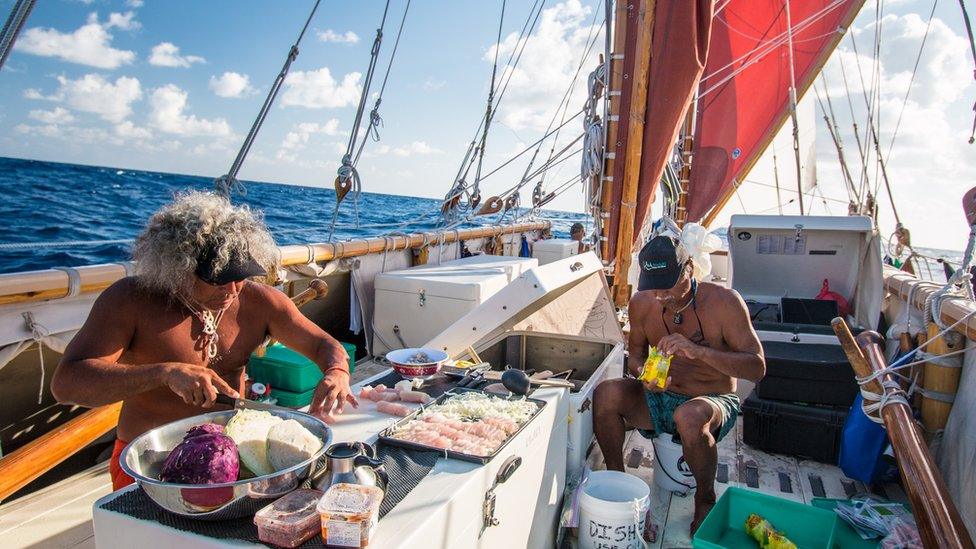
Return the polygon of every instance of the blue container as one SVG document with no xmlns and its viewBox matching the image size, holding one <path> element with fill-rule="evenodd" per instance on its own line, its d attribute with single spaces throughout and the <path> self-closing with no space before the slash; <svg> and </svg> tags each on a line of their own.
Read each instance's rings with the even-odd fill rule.
<svg viewBox="0 0 976 549">
<path fill-rule="evenodd" d="M 838 464 L 846 476 L 869 484 L 876 481 L 886 474 L 890 467 L 882 455 L 889 444 L 886 431 L 882 425 L 873 422 L 867 417 L 862 408 L 863 397 L 858 393 L 844 424 L 842 433 Z"/>
</svg>

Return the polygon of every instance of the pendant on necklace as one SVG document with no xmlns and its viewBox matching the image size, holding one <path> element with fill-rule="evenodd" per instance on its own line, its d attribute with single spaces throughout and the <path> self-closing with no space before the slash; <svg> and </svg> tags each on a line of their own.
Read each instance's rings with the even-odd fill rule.
<svg viewBox="0 0 976 549">
<path fill-rule="evenodd" d="M 673 324 L 678 325 L 682 324 L 682 316 L 681 312 L 678 312 L 674 314 L 673 319 Z"/>
</svg>

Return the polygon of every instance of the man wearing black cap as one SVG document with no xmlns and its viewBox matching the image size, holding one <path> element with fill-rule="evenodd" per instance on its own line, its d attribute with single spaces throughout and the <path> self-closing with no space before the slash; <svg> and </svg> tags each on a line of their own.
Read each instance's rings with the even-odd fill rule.
<svg viewBox="0 0 976 549">
<path fill-rule="evenodd" d="M 325 374 L 315 391 L 309 412 L 321 415 L 333 411 L 340 412 L 344 403 L 357 404 L 350 392 L 346 353 L 339 343 L 304 316 L 284 293 L 249 278 L 266 278 L 278 268 L 278 250 L 262 221 L 245 206 L 236 207 L 220 196 L 200 192 L 184 194 L 154 214 L 134 245 L 135 276 L 124 278 L 103 291 L 94 304 L 86 322 L 68 346 L 51 382 L 51 391 L 60 402 L 92 407 L 123 401 L 110 473 L 116 490 L 133 481 L 119 468 L 118 457 L 127 441 L 159 425 L 206 412 L 214 405 L 218 392 L 236 399 L 243 385 L 244 368 L 252 351 L 270 336 L 313 360 Z"/>
<path fill-rule="evenodd" d="M 715 502 L 714 481 L 717 464 L 717 442 L 734 428 L 739 408 L 739 398 L 735 395 L 736 377 L 757 381 L 766 373 L 761 345 L 752 327 L 746 306 L 736 291 L 694 279 L 693 260 L 673 233 L 667 231 L 652 238 L 639 253 L 640 273 L 638 288 L 629 305 L 630 324 L 628 370 L 634 376 L 604 381 L 597 387 L 594 398 L 594 429 L 608 469 L 624 471 L 622 449 L 627 425 L 635 427 L 648 437 L 658 434 L 680 435 L 685 460 L 696 479 L 695 512 L 691 527 L 692 535 Z M 651 345 L 673 358 L 664 389 L 634 379 L 641 373 Z"/>
</svg>

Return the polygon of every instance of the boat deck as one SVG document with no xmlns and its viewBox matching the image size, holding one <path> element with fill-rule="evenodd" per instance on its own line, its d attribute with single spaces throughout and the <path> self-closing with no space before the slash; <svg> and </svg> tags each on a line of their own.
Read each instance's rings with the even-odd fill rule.
<svg viewBox="0 0 976 549">
<path fill-rule="evenodd" d="M 105 462 L 30 495 L 0 506 L 0 535 L 4 547 L 59 548 L 93 548 L 94 544 L 91 509 L 94 502 L 112 490 Z M 862 483 L 846 478 L 837 467 L 763 452 L 742 443 L 742 421 L 740 417 L 736 430 L 719 443 L 719 461 L 716 487 L 719 497 L 726 487 L 733 485 L 807 503 L 816 497 L 845 498 L 867 491 Z M 674 548 L 691 546 L 688 530 L 693 512 L 693 497 L 676 495 L 658 488 L 653 481 L 654 452 L 651 442 L 632 430 L 628 435 L 624 453 L 627 471 L 645 480 L 651 488 L 652 523 L 656 526 L 656 538 L 649 548 Z M 357 383 L 384 371 L 387 366 L 371 360 L 358 364 L 352 382 Z M 598 446 L 594 443 L 589 458 L 590 467 L 595 470 L 604 469 L 603 459 Z M 905 495 L 897 485 L 888 485 L 883 496 L 898 501 L 906 501 Z"/>
<path fill-rule="evenodd" d="M 755 490 L 771 495 L 809 504 L 813 498 L 847 498 L 869 492 L 864 484 L 846 477 L 838 467 L 782 455 L 766 453 L 746 445 L 742 440 L 743 423 L 741 416 L 735 430 L 719 443 L 716 493 L 719 498 L 729 485 Z M 658 487 L 653 480 L 654 452 L 652 443 L 635 431 L 630 431 L 625 445 L 624 458 L 626 471 L 643 479 L 650 487 L 653 542 L 648 545 L 648 549 L 692 547 L 689 531 L 694 509 L 693 494 L 684 495 L 674 494 Z M 897 484 L 883 486 L 886 493 L 879 495 L 895 501 L 907 502 L 907 497 Z M 590 468 L 594 470 L 605 469 L 599 447 L 595 445 L 589 457 Z"/>
</svg>

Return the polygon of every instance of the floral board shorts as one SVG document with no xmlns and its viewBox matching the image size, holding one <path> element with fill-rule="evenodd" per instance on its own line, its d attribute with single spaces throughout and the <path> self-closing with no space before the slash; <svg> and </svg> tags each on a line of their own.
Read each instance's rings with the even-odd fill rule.
<svg viewBox="0 0 976 549">
<path fill-rule="evenodd" d="M 655 430 L 638 429 L 641 435 L 649 439 L 657 433 L 675 434 L 677 430 L 673 417 L 674 412 L 678 406 L 696 397 L 692 397 L 669 391 L 659 392 L 653 392 L 645 390 L 645 398 Z M 715 404 L 723 414 L 723 422 L 717 434 L 713 432 L 717 442 L 725 437 L 735 427 L 740 407 L 740 399 L 735 393 L 719 394 L 704 395 L 696 398 L 705 399 Z"/>
</svg>

